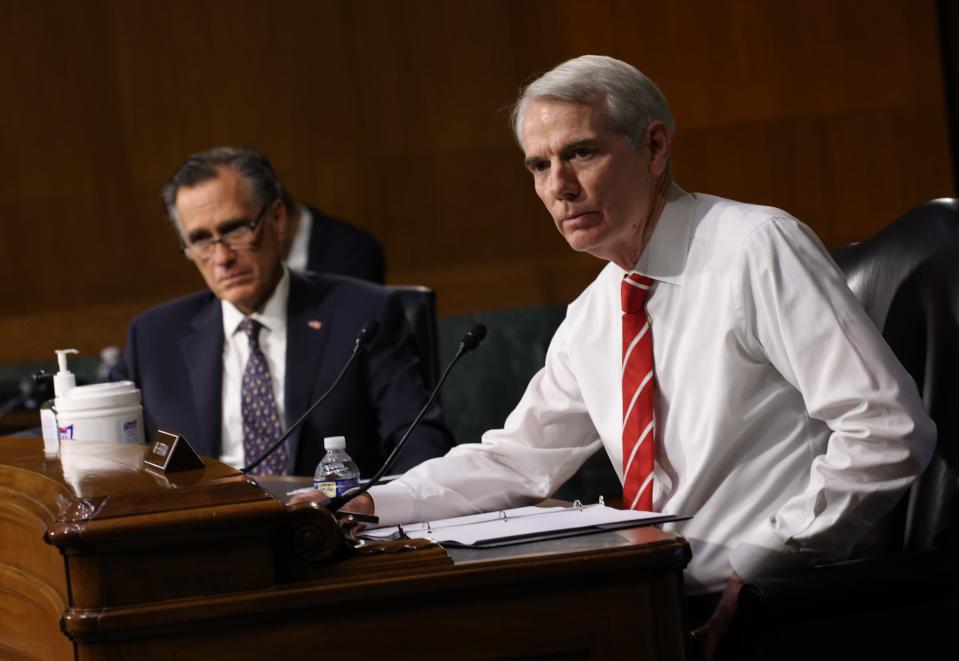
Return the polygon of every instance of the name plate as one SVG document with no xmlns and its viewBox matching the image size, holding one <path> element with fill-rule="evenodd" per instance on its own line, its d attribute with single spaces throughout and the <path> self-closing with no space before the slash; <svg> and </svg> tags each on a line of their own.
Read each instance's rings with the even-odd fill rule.
<svg viewBox="0 0 959 661">
<path fill-rule="evenodd" d="M 165 473 L 196 469 L 204 467 L 203 461 L 182 435 L 158 429 L 156 433 L 150 450 L 144 459 L 144 464 Z"/>
</svg>

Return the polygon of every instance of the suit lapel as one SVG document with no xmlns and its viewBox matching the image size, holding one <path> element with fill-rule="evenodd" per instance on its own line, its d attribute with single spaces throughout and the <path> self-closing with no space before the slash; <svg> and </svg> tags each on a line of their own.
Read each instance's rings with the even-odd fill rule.
<svg viewBox="0 0 959 661">
<path fill-rule="evenodd" d="M 301 416 L 320 393 L 314 393 L 313 388 L 321 363 L 325 343 L 331 327 L 332 311 L 323 306 L 325 287 L 312 286 L 300 276 L 291 272 L 290 291 L 288 305 L 285 389 L 285 420 L 287 428 Z M 289 442 L 292 470 L 296 463 L 302 431 L 302 427 L 291 435 Z"/>
<path fill-rule="evenodd" d="M 189 376 L 198 427 L 199 438 L 186 440 L 198 451 L 218 459 L 220 452 L 222 401 L 222 373 L 223 335 L 222 308 L 219 301 L 212 297 L 210 304 L 194 318 L 190 332 L 179 343 Z"/>
</svg>

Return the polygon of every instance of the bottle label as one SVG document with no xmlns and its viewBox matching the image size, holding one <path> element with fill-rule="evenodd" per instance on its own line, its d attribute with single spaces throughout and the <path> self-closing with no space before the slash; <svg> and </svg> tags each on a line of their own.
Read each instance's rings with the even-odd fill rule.
<svg viewBox="0 0 959 661">
<path fill-rule="evenodd" d="M 330 498 L 341 495 L 348 490 L 358 485 L 359 481 L 358 478 L 343 478 L 345 479 L 327 480 L 314 480 L 314 488 L 323 492 L 326 496 Z"/>
<path fill-rule="evenodd" d="M 140 431 L 139 422 L 137 418 L 126 420 L 122 420 L 118 422 L 118 436 L 121 442 L 130 444 L 134 444 L 142 442 L 142 437 Z"/>
</svg>

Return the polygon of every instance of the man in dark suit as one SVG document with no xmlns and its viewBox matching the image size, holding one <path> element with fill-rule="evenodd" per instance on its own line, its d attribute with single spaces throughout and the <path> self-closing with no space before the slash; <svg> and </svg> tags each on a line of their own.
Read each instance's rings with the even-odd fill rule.
<svg viewBox="0 0 959 661">
<path fill-rule="evenodd" d="M 351 276 L 383 285 L 385 277 L 385 259 L 380 245 L 371 234 L 344 221 L 328 216 L 310 205 L 296 202 L 285 188 L 283 198 L 289 226 L 285 248 L 286 262 L 292 270 L 330 273 Z"/>
<path fill-rule="evenodd" d="M 346 435 L 347 449 L 366 477 L 378 469 L 427 398 L 400 304 L 386 288 L 350 278 L 325 274 L 296 275 L 283 265 L 283 242 L 289 227 L 280 187 L 267 160 L 254 151 L 220 148 L 191 156 L 173 176 L 162 192 L 166 209 L 180 236 L 183 253 L 195 264 L 210 290 L 181 298 L 146 312 L 132 322 L 122 361 L 112 370 L 111 378 L 135 380 L 143 393 L 145 426 L 149 438 L 158 427 L 180 433 L 201 453 L 235 465 L 244 465 L 259 455 L 328 388 L 353 349 L 355 335 L 368 319 L 380 320 L 380 334 L 326 402 L 312 414 L 308 422 L 260 466 L 264 472 L 311 474 L 323 453 L 324 436 Z M 398 473 L 426 459 L 444 454 L 453 444 L 437 406 L 432 407 L 392 469 Z"/>
</svg>

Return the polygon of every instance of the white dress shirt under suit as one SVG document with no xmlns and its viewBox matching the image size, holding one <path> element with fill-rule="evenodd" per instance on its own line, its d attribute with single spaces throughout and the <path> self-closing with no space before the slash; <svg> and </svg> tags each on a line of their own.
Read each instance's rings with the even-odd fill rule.
<svg viewBox="0 0 959 661">
<path fill-rule="evenodd" d="M 244 439 L 241 401 L 242 379 L 250 353 L 248 336 L 238 328 L 245 318 L 244 314 L 228 301 L 221 300 L 224 331 L 222 388 L 222 428 L 220 461 L 235 467 L 243 467 L 250 458 L 244 457 Z M 249 316 L 262 325 L 259 335 L 259 344 L 268 364 L 280 421 L 284 420 L 287 316 L 290 282 L 289 273 L 285 267 L 281 279 L 262 309 Z M 296 459 L 290 456 L 290 470 Z"/>
<path fill-rule="evenodd" d="M 287 267 L 298 272 L 304 272 L 308 271 L 309 253 L 309 240 L 313 224 L 313 217 L 309 210 L 305 206 L 301 206 L 299 210 L 299 220 L 296 232 L 292 241 L 289 252 L 285 261 Z"/>
<path fill-rule="evenodd" d="M 685 576 L 690 593 L 719 591 L 734 570 L 746 580 L 771 570 L 847 556 L 856 542 L 895 502 L 930 459 L 936 433 L 913 383 L 849 290 L 842 275 L 812 232 L 783 211 L 697 194 L 686 194 L 676 186 L 634 270 L 655 280 L 646 305 L 652 329 L 657 393 L 653 506 L 657 511 L 694 517 L 671 526 L 690 542 L 694 554 Z M 534 378 L 502 429 L 487 432 L 480 443 L 465 444 L 410 471 L 402 479 L 371 490 L 382 523 L 424 520 L 527 503 L 549 496 L 602 444 L 622 479 L 622 432 L 620 282 L 626 273 L 611 262 L 571 305 L 549 348 L 544 367 Z"/>
</svg>

